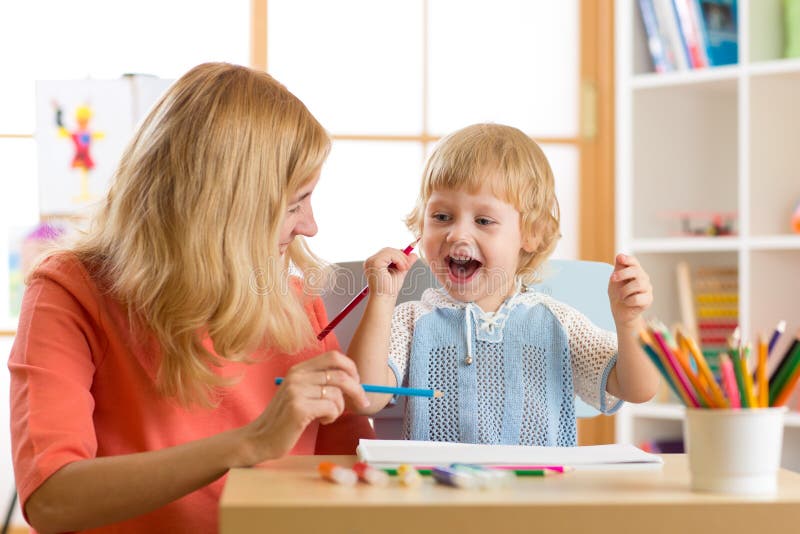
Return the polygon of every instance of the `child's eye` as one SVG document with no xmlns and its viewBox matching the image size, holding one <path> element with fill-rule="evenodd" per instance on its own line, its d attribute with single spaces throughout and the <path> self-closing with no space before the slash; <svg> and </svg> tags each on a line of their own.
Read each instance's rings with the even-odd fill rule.
<svg viewBox="0 0 800 534">
<path fill-rule="evenodd" d="M 437 221 L 444 222 L 448 221 L 450 220 L 450 216 L 446 214 L 442 213 L 434 213 L 432 216 L 433 219 Z"/>
<path fill-rule="evenodd" d="M 486 217 L 479 217 L 475 219 L 475 222 L 479 225 L 483 226 L 487 226 L 494 223 L 494 221 Z"/>
</svg>

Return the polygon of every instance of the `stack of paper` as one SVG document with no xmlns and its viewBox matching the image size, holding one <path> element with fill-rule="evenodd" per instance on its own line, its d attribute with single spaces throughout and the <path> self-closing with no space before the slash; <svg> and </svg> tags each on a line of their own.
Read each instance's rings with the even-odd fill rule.
<svg viewBox="0 0 800 534">
<path fill-rule="evenodd" d="M 569 466 L 579 469 L 606 469 L 659 468 L 664 462 L 659 456 L 647 453 L 632 445 L 622 444 L 570 447 L 551 447 L 473 444 L 396 440 L 375 440 L 361 439 L 357 451 L 360 460 L 379 467 L 395 467 L 401 464 L 410 464 L 416 466 L 432 466 L 449 465 L 453 463 L 465 463 L 487 465 L 556 465 Z"/>
</svg>

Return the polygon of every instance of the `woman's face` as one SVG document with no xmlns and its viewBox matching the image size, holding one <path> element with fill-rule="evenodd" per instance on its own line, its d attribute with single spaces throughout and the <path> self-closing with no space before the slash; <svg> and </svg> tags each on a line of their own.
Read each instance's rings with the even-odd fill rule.
<svg viewBox="0 0 800 534">
<path fill-rule="evenodd" d="M 287 209 L 281 228 L 279 238 L 279 253 L 283 255 L 294 238 L 298 235 L 309 237 L 314 236 L 317 232 L 317 226 L 314 217 L 311 204 L 311 195 L 320 178 L 321 168 L 318 168 L 313 174 L 310 180 L 289 198 Z"/>
</svg>

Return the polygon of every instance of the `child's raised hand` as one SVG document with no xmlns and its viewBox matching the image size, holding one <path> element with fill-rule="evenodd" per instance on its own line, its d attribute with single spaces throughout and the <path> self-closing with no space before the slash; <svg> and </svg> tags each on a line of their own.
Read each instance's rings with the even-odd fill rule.
<svg viewBox="0 0 800 534">
<path fill-rule="evenodd" d="M 617 326 L 635 326 L 634 322 L 638 320 L 642 313 L 652 304 L 653 298 L 652 286 L 649 277 L 634 256 L 618 254 L 615 259 L 614 271 L 610 277 L 608 291 L 612 312 Z"/>
<path fill-rule="evenodd" d="M 396 298 L 401 288 L 407 272 L 418 258 L 416 254 L 411 253 L 407 255 L 398 249 L 390 248 L 384 248 L 366 260 L 364 267 L 371 297 L 388 297 Z"/>
</svg>

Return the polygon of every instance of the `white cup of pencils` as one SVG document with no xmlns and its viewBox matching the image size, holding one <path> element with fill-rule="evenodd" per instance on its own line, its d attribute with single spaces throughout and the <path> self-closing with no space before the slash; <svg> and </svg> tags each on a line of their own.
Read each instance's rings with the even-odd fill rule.
<svg viewBox="0 0 800 534">
<path fill-rule="evenodd" d="M 674 335 L 662 325 L 653 323 L 639 333 L 640 343 L 669 387 L 687 408 L 684 429 L 693 490 L 741 494 L 773 494 L 777 489 L 776 479 L 781 456 L 785 404 L 800 379 L 800 332 L 781 355 L 775 346 L 786 325 L 782 320 L 767 343 L 764 336 L 759 336 L 755 354 L 749 344 L 742 341 L 738 327 L 729 340 L 729 350 L 718 354 L 717 374 L 713 372 L 704 354 L 694 339 L 677 329 Z"/>
<path fill-rule="evenodd" d="M 718 409 L 687 408 L 684 423 L 684 436 L 690 470 L 692 491 L 745 495 L 771 495 L 777 492 L 777 473 L 780 465 L 785 407 L 770 408 Z"/>
</svg>

